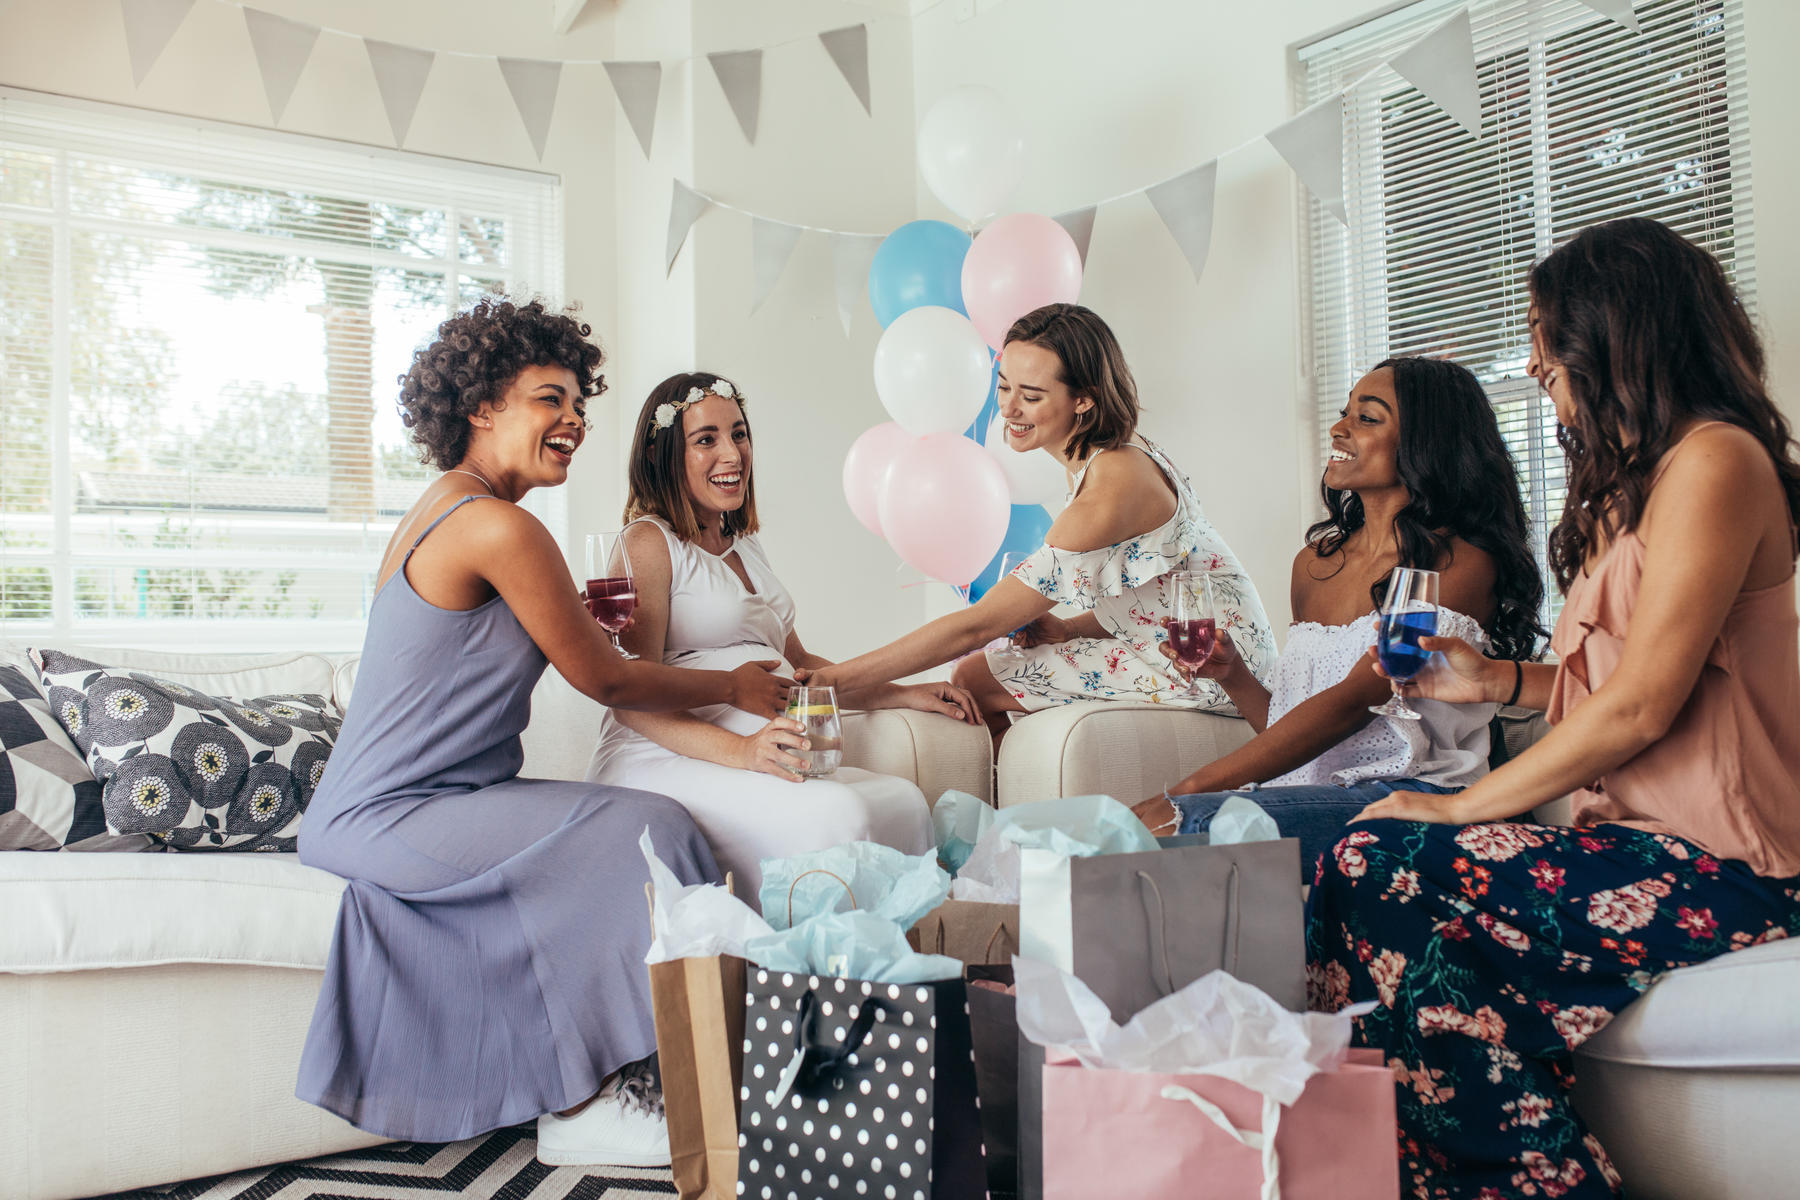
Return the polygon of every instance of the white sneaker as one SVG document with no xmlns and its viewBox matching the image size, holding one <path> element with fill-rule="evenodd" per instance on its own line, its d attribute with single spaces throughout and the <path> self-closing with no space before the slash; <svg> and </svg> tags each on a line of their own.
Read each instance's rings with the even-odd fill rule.
<svg viewBox="0 0 1800 1200">
<path fill-rule="evenodd" d="M 552 1113 L 538 1117 L 536 1159 L 550 1166 L 600 1165 L 630 1167 L 666 1167 L 672 1165 L 666 1123 L 660 1114 L 654 1115 L 634 1103 L 630 1104 L 610 1086 L 577 1115 L 565 1118 Z"/>
</svg>

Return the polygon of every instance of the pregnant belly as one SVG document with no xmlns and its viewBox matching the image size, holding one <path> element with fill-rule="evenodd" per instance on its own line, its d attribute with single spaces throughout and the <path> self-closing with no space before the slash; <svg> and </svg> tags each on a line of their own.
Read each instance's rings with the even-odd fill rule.
<svg viewBox="0 0 1800 1200">
<path fill-rule="evenodd" d="M 774 661 L 779 664 L 775 669 L 779 674 L 792 678 L 792 668 L 779 651 L 766 645 L 749 644 L 736 646 L 687 651 L 664 657 L 667 665 L 693 669 L 729 671 L 746 663 Z M 765 715 L 751 714 L 725 703 L 694 710 L 694 715 L 737 734 L 748 736 L 763 728 L 770 718 Z"/>
</svg>

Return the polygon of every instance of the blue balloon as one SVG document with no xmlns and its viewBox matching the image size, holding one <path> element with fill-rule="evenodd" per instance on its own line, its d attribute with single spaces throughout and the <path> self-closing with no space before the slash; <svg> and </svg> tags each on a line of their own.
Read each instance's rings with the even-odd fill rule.
<svg viewBox="0 0 1800 1200">
<path fill-rule="evenodd" d="M 989 395 L 971 426 L 964 434 L 979 444 L 985 445 L 985 438 L 993 417 L 998 413 L 997 388 L 997 369 L 990 380 Z"/>
<path fill-rule="evenodd" d="M 1041 548 L 1054 520 L 1042 505 L 1012 505 L 1009 524 L 1001 546 L 993 559 L 969 585 L 969 601 L 977 602 L 1000 581 L 1002 560 L 1009 553 L 1023 557 Z"/>
<path fill-rule="evenodd" d="M 904 312 L 923 306 L 946 307 L 966 316 L 961 285 L 963 260 L 972 243 L 970 235 L 942 221 L 918 220 L 900 226 L 886 237 L 874 256 L 869 275 L 869 301 L 883 329 Z"/>
</svg>

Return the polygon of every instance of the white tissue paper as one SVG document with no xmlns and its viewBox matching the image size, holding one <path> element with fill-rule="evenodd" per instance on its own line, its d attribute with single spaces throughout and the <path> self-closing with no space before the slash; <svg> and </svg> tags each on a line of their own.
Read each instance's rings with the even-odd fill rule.
<svg viewBox="0 0 1800 1200">
<path fill-rule="evenodd" d="M 1209 825 L 1208 845 L 1244 844 L 1264 841 L 1279 840 L 1282 836 L 1273 818 L 1251 798 L 1241 795 L 1232 795 L 1226 799 L 1215 813 Z"/>
<path fill-rule="evenodd" d="M 1127 807 L 1111 797 L 1098 795 L 1047 799 L 999 809 L 991 826 L 981 835 L 953 883 L 949 894 L 952 899 L 992 903 L 1017 904 L 1020 899 L 1020 852 L 1024 848 L 1049 850 L 1069 858 L 1157 850 L 1155 838 Z"/>
<path fill-rule="evenodd" d="M 652 886 L 651 915 L 653 935 L 645 963 L 656 963 L 683 958 L 728 955 L 745 957 L 745 946 L 751 939 L 771 934 L 771 927 L 755 911 L 720 884 L 683 885 L 672 872 L 655 854 L 648 826 L 641 835 L 639 845 L 649 868 Z"/>
<path fill-rule="evenodd" d="M 1087 1067 L 1166 1074 L 1205 1074 L 1233 1081 L 1285 1106 L 1295 1103 L 1312 1075 L 1333 1070 L 1343 1063 L 1350 1040 L 1352 1019 L 1375 1009 L 1372 1000 L 1331 1014 L 1290 1012 L 1257 988 L 1217 970 L 1140 1011 L 1122 1027 L 1113 1021 L 1106 1004 L 1076 977 L 1040 960 L 1013 958 L 1017 991 L 1017 1019 L 1021 1032 L 1035 1044 L 1068 1049 Z"/>
</svg>

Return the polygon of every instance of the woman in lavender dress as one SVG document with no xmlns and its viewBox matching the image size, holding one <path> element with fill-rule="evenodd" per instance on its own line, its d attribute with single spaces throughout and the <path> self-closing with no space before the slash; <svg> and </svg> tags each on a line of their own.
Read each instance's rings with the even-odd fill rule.
<svg viewBox="0 0 1800 1200">
<path fill-rule="evenodd" d="M 655 1044 L 646 968 L 645 866 L 635 844 L 647 826 L 660 854 L 685 883 L 718 878 L 712 854 L 682 807 L 660 795 L 580 783 L 518 778 L 531 691 L 550 662 L 580 691 L 610 706 L 680 710 L 721 702 L 773 716 L 785 702 L 785 682 L 754 662 L 730 672 L 689 671 L 621 658 L 585 611 L 553 537 L 515 502 L 533 487 L 560 485 L 586 431 L 585 402 L 603 387 L 588 327 L 540 305 L 485 300 L 440 326 L 437 341 L 417 353 L 400 393 L 404 418 L 426 458 L 445 470 L 402 521 L 383 558 L 353 702 L 298 841 L 302 861 L 349 879 L 299 1075 L 297 1094 L 368 1131 L 406 1141 L 449 1141 L 539 1117 L 539 1157 L 551 1163 L 667 1164 L 667 1136 L 645 1100 Z"/>
</svg>

